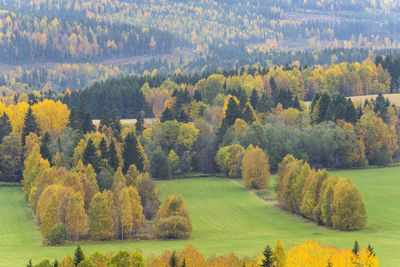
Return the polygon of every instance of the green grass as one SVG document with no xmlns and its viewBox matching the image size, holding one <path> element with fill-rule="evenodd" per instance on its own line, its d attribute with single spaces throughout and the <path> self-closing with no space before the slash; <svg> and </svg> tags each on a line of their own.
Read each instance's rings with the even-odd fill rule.
<svg viewBox="0 0 400 267">
<path fill-rule="evenodd" d="M 225 254 L 232 251 L 241 256 L 257 256 L 266 244 L 273 245 L 278 238 L 288 246 L 293 243 L 311 239 L 343 248 L 351 247 L 356 239 L 364 246 L 371 244 L 377 253 L 382 266 L 400 266 L 400 193 L 400 168 L 386 168 L 384 169 L 373 169 L 331 172 L 332 175 L 336 173 L 353 179 L 364 198 L 368 216 L 368 226 L 363 232 L 337 232 L 297 218 L 278 209 L 273 201 L 266 202 L 252 192 L 244 190 L 238 182 L 219 178 L 208 178 L 186 179 L 161 182 L 156 182 L 163 199 L 169 194 L 182 194 L 186 200 L 194 228 L 191 240 L 166 241 L 114 242 L 85 244 L 82 246 L 86 254 L 96 250 L 107 252 L 123 249 L 141 249 L 145 255 L 158 254 L 165 249 L 182 249 L 186 243 L 192 244 L 203 253 L 207 255 L 218 254 Z M 30 257 L 37 263 L 42 258 L 60 259 L 67 254 L 72 255 L 75 246 L 43 247 L 40 234 L 24 201 L 22 188 L 0 188 L 0 266 L 24 266 Z"/>
</svg>

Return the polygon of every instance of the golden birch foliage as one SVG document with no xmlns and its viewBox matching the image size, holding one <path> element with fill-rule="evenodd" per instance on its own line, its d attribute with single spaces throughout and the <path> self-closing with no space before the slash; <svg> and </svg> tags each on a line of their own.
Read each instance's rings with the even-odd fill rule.
<svg viewBox="0 0 400 267">
<path fill-rule="evenodd" d="M 360 230 L 364 228 L 366 224 L 366 212 L 364 204 L 361 196 L 357 189 L 354 185 L 350 179 L 340 179 L 336 184 L 334 188 L 333 197 L 333 201 L 331 207 L 332 211 L 332 215 L 331 219 L 333 228 L 348 231 Z"/>
<path fill-rule="evenodd" d="M 199 135 L 199 131 L 193 124 L 189 123 L 185 123 L 180 126 L 178 136 L 176 142 L 181 145 L 187 150 L 191 150 L 193 145 L 197 139 L 198 135 Z"/>
<path fill-rule="evenodd" d="M 362 266 L 369 267 L 379 267 L 379 262 L 376 256 L 372 254 L 366 249 L 361 249 L 357 256 L 354 255 L 350 249 L 340 250 L 330 246 L 325 246 L 311 240 L 307 240 L 301 245 L 294 245 L 289 251 L 287 257 L 286 266 L 289 267 L 305 266 L 310 267 L 328 266 L 339 267 L 343 266 L 352 267 Z"/>
<path fill-rule="evenodd" d="M 112 195 L 110 191 L 106 190 L 101 193 L 97 193 L 93 198 L 90 204 L 89 211 L 89 230 L 91 238 L 95 240 L 102 240 L 111 239 L 115 235 L 113 215 L 114 215 L 114 205 Z"/>
<path fill-rule="evenodd" d="M 169 166 L 171 171 L 172 176 L 173 175 L 178 174 L 180 172 L 179 167 L 180 159 L 178 155 L 177 155 L 173 149 L 169 152 L 168 157 Z"/>
<path fill-rule="evenodd" d="M 90 164 L 86 166 L 81 162 L 83 161 L 79 161 L 77 165 L 73 170 L 72 168 L 72 172 L 74 171 L 79 175 L 83 190 L 82 194 L 84 198 L 85 208 L 86 209 L 88 209 L 90 202 L 95 194 L 99 192 L 99 190 L 96 178 L 96 174 L 94 170 Z"/>
<path fill-rule="evenodd" d="M 189 244 L 184 247 L 183 251 L 178 254 L 178 258 L 179 258 L 182 265 L 183 260 L 185 260 L 186 266 L 189 267 L 206 267 L 206 260 L 205 256 L 201 254 L 198 250 L 197 250 L 191 245 Z"/>
<path fill-rule="evenodd" d="M 266 189 L 269 183 L 270 177 L 269 167 L 269 163 L 268 158 L 263 150 L 258 147 L 254 148 L 251 144 L 247 149 L 242 160 L 242 176 L 245 187 L 251 189 Z"/>
<path fill-rule="evenodd" d="M 40 172 L 46 169 L 50 168 L 49 162 L 41 157 L 39 145 L 36 144 L 27 158 L 24 162 L 24 166 L 25 166 L 23 173 L 23 178 L 22 182 L 24 191 L 26 196 L 29 197 L 32 185 L 38 176 Z"/>
<path fill-rule="evenodd" d="M 78 192 L 71 195 L 69 199 L 67 208 L 66 217 L 67 226 L 69 234 L 76 240 L 79 240 L 80 237 L 85 236 L 88 232 L 88 217 L 85 211 L 83 198 L 80 192 Z"/>
<path fill-rule="evenodd" d="M 65 256 L 61 262 L 59 264 L 60 267 L 75 267 L 75 265 L 73 259 L 72 260 L 71 256 Z"/>
<path fill-rule="evenodd" d="M 382 150 L 385 146 L 387 152 L 386 152 L 389 157 L 393 156 L 398 147 L 397 140 L 398 139 L 395 128 L 393 126 L 389 128 L 387 124 L 380 118 L 376 117 L 375 113 L 371 109 L 367 109 L 364 115 L 361 117 L 356 129 L 359 134 L 365 145 L 366 157 L 370 160 L 374 158 L 375 154 Z"/>
<path fill-rule="evenodd" d="M 46 99 L 32 106 L 32 111 L 36 118 L 41 135 L 42 134 L 51 129 L 55 129 L 60 130 L 64 129 L 67 125 L 69 121 L 70 111 L 67 106 L 59 101 L 55 102 L 51 100 Z"/>
<path fill-rule="evenodd" d="M 137 169 L 136 165 L 135 164 L 131 164 L 133 165 L 130 165 L 125 176 L 126 181 L 126 185 L 129 186 L 137 186 L 137 179 L 140 174 L 140 173 Z"/>
<path fill-rule="evenodd" d="M 32 150 L 35 145 L 39 145 L 40 147 L 41 141 L 41 137 L 40 137 L 34 133 L 30 132 L 28 136 L 25 137 L 25 145 L 23 148 L 23 160 L 24 160 L 28 157 Z"/>
<path fill-rule="evenodd" d="M 43 235 L 43 236 L 47 238 L 52 227 L 62 221 L 62 217 L 60 206 L 61 208 L 61 203 L 58 199 L 56 194 L 52 194 L 48 200 L 46 202 L 43 212 L 41 212 L 40 221 L 41 219 L 41 231 Z"/>
<path fill-rule="evenodd" d="M 118 205 L 118 209 L 120 227 L 120 231 L 123 235 L 123 236 L 131 234 L 138 231 L 141 227 L 143 223 L 144 219 L 140 198 L 137 191 L 133 186 L 128 186 L 130 187 L 126 187 L 122 190 L 118 200 L 119 204 Z"/>
<path fill-rule="evenodd" d="M 7 106 L 6 111 L 9 117 L 10 122 L 12 126 L 13 132 L 18 134 L 21 135 L 24 124 L 25 116 L 29 108 L 28 104 L 24 102 L 22 102 L 15 105 L 11 105 Z"/>
<path fill-rule="evenodd" d="M 275 260 L 273 267 L 285 267 L 286 265 L 286 256 L 285 247 L 281 241 L 279 240 L 277 240 L 274 247 L 273 252 L 273 256 Z"/>
<path fill-rule="evenodd" d="M 187 219 L 189 219 L 189 214 L 184 200 L 182 196 L 177 196 L 169 195 L 159 210 L 157 214 L 157 220 L 164 218 L 166 218 L 172 216 L 182 216 L 186 218 Z"/>
<path fill-rule="evenodd" d="M 320 211 L 320 218 L 322 222 L 326 225 L 331 226 L 332 211 L 331 207 L 332 207 L 334 188 L 336 184 L 339 180 L 339 177 L 335 176 L 337 177 L 331 177 L 325 180 L 322 185 L 320 193 L 320 198 L 318 206 L 318 208 Z"/>
</svg>

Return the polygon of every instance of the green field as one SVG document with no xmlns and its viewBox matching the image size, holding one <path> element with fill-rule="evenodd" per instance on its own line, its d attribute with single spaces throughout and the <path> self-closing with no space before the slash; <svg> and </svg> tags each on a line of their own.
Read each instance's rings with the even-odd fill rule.
<svg viewBox="0 0 400 267">
<path fill-rule="evenodd" d="M 274 201 L 265 201 L 261 199 L 252 192 L 244 190 L 238 182 L 219 178 L 200 178 L 158 182 L 157 185 L 163 198 L 168 194 L 182 194 L 186 200 L 194 228 L 191 240 L 171 241 L 113 242 L 93 244 L 84 244 L 83 249 L 87 254 L 97 249 L 104 252 L 115 251 L 121 249 L 141 249 L 146 256 L 151 253 L 158 254 L 165 249 L 180 249 L 189 242 L 202 252 L 208 255 L 215 254 L 225 254 L 232 251 L 241 256 L 254 256 L 260 253 L 266 244 L 274 245 L 276 239 L 280 239 L 287 245 L 308 239 L 312 239 L 342 248 L 351 247 L 356 239 L 364 246 L 371 244 L 377 253 L 382 266 L 400 266 L 400 168 L 386 168 L 337 172 L 342 176 L 352 178 L 363 196 L 366 204 L 368 219 L 368 227 L 362 232 L 339 232 L 330 230 L 299 219 L 277 209 Z M 30 257 L 37 263 L 39 259 L 48 258 L 52 260 L 56 258 L 60 259 L 66 254 L 73 254 L 74 246 L 50 247 L 42 247 L 40 234 L 32 218 L 31 212 L 24 202 L 24 196 L 21 188 L 5 188 L 0 188 L 0 266 L 24 266 Z"/>
</svg>

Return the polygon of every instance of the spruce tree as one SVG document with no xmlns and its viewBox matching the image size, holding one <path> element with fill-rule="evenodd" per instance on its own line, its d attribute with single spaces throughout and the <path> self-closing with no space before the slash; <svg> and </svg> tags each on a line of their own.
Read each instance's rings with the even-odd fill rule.
<svg viewBox="0 0 400 267">
<path fill-rule="evenodd" d="M 174 251 L 171 256 L 169 262 L 170 267 L 178 267 L 178 257 L 176 256 L 176 252 Z"/>
<path fill-rule="evenodd" d="M 168 120 L 173 120 L 173 115 L 171 111 L 167 106 L 164 110 L 160 119 L 161 122 L 170 121 Z"/>
<path fill-rule="evenodd" d="M 109 112 L 107 108 L 105 106 L 102 111 L 101 118 L 99 126 L 99 129 L 102 129 L 103 126 L 110 127 L 111 123 L 111 117 Z"/>
<path fill-rule="evenodd" d="M 353 254 L 355 254 L 357 256 L 360 249 L 359 246 L 357 239 L 354 244 L 353 251 L 352 249 Z"/>
<path fill-rule="evenodd" d="M 31 107 L 29 107 L 28 111 L 25 117 L 23 130 L 22 133 L 22 144 L 25 145 L 25 139 L 30 133 L 34 133 L 38 134 L 39 132 L 38 126 L 36 120 L 36 119 L 32 111 Z"/>
<path fill-rule="evenodd" d="M 75 266 L 78 266 L 79 263 L 85 259 L 85 256 L 80 246 L 81 245 L 78 245 L 75 251 L 74 256 L 73 263 L 74 261 Z"/>
<path fill-rule="evenodd" d="M 99 149 L 101 153 L 101 159 L 109 159 L 107 147 L 107 143 L 105 139 L 103 138 L 105 137 L 103 137 L 99 145 Z"/>
<path fill-rule="evenodd" d="M 130 165 L 135 164 L 135 165 L 140 172 L 142 172 L 144 167 L 144 159 L 141 151 L 140 150 L 140 145 L 135 134 L 133 133 L 129 133 L 125 139 L 123 149 L 123 159 L 124 161 L 123 172 L 125 175 Z"/>
<path fill-rule="evenodd" d="M 111 125 L 110 125 L 113 130 L 113 132 L 116 137 L 120 136 L 121 128 L 122 128 L 118 111 L 114 105 L 113 105 L 111 113 Z"/>
<path fill-rule="evenodd" d="M 93 139 L 89 139 L 87 144 L 84 150 L 83 157 L 83 163 L 86 165 L 91 164 L 93 168 L 96 172 L 97 174 L 99 171 L 99 163 L 100 159 L 98 157 L 96 153 L 97 150 L 92 140 Z"/>
<path fill-rule="evenodd" d="M 33 267 L 32 261 L 33 260 L 29 259 L 28 264 L 27 263 L 26 267 Z"/>
<path fill-rule="evenodd" d="M 262 265 L 261 263 L 260 267 L 272 267 L 275 261 L 273 255 L 273 253 L 268 244 L 267 246 L 263 252 L 264 259 L 262 259 Z"/>
<path fill-rule="evenodd" d="M 137 135 L 141 134 L 143 132 L 144 128 L 144 112 L 143 110 L 138 113 L 137 120 L 135 124 L 135 127 Z"/>
<path fill-rule="evenodd" d="M 240 118 L 240 107 L 234 98 L 235 97 L 231 97 L 229 100 L 223 121 L 228 127 L 232 126 L 236 121 L 237 118 Z"/>
<path fill-rule="evenodd" d="M 49 147 L 51 140 L 49 133 L 46 131 L 45 135 L 43 136 L 41 145 L 40 146 L 40 152 L 42 156 L 43 159 L 47 159 L 50 163 L 51 161 L 51 156 L 50 152 Z"/>
<path fill-rule="evenodd" d="M 250 99 L 250 103 L 253 108 L 256 109 L 258 105 L 259 99 L 258 93 L 256 89 L 253 89 Z"/>
<path fill-rule="evenodd" d="M 194 100 L 200 102 L 198 101 L 202 101 L 202 96 L 199 90 L 195 90 L 193 98 Z"/>
<path fill-rule="evenodd" d="M 12 131 L 12 127 L 10 122 L 9 117 L 5 111 L 2 116 L 0 118 L 0 142 L 1 144 L 4 138 L 4 137 L 8 136 Z"/>
<path fill-rule="evenodd" d="M 73 129 L 76 130 L 80 130 L 80 122 L 78 112 L 76 108 L 74 107 L 72 107 L 70 111 L 69 122 L 68 126 Z"/>
<path fill-rule="evenodd" d="M 111 168 L 115 171 L 117 170 L 119 166 L 119 162 L 115 145 L 114 141 L 112 140 L 109 146 L 108 157 L 109 157 L 109 161 L 108 163 Z"/>
<path fill-rule="evenodd" d="M 53 264 L 53 267 L 58 267 L 59 266 L 59 262 L 56 260 L 58 259 L 56 259 Z"/>
<path fill-rule="evenodd" d="M 375 256 L 376 255 L 372 246 L 369 244 L 367 250 L 368 248 L 368 250 L 370 254 L 371 255 Z"/>
<path fill-rule="evenodd" d="M 83 117 L 81 124 L 81 132 L 84 134 L 91 132 L 95 130 L 95 126 L 93 124 L 92 118 L 90 113 L 88 112 L 84 114 Z"/>
</svg>

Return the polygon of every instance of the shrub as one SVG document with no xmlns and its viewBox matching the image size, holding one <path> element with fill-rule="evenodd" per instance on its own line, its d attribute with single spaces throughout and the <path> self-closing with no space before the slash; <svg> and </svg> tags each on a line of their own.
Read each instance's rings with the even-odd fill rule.
<svg viewBox="0 0 400 267">
<path fill-rule="evenodd" d="M 161 239 L 180 239 L 189 237 L 191 233 L 192 229 L 192 227 L 190 221 L 186 218 L 182 216 L 171 216 L 166 218 L 160 219 L 157 223 L 156 236 Z"/>
<path fill-rule="evenodd" d="M 49 239 L 52 245 L 62 244 L 66 238 L 68 233 L 66 228 L 64 224 L 62 223 L 58 224 L 57 224 L 51 228 L 49 235 Z"/>
</svg>

